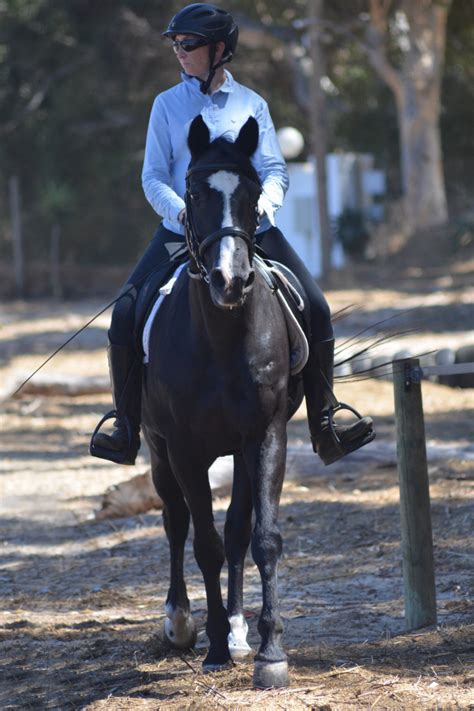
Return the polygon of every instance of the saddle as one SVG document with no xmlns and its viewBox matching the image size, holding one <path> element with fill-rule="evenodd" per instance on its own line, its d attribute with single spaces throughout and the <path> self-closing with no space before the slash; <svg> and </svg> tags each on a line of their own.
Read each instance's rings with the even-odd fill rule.
<svg viewBox="0 0 474 711">
<path fill-rule="evenodd" d="M 302 371 L 308 359 L 309 353 L 308 339 L 309 335 L 309 309 L 302 285 L 294 274 L 282 264 L 256 255 L 254 260 L 255 266 L 261 274 L 269 288 L 277 296 L 287 327 L 290 350 L 290 373 L 295 376 Z M 149 277 L 140 292 L 136 307 L 135 332 L 136 349 L 143 363 L 147 365 L 149 358 L 149 340 L 152 324 L 164 299 L 172 290 L 182 270 L 187 264 L 187 258 L 183 258 L 170 261 L 166 266 Z"/>
</svg>

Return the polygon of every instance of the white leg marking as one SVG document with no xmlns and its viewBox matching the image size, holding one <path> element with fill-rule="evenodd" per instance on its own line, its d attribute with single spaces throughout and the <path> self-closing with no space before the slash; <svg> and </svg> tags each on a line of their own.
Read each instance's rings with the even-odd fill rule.
<svg viewBox="0 0 474 711">
<path fill-rule="evenodd" d="M 233 660 L 237 661 L 246 657 L 252 651 L 247 641 L 248 626 L 244 616 L 240 614 L 238 615 L 234 615 L 229 618 L 229 622 L 231 630 L 228 636 L 228 641 L 229 651 Z"/>
<path fill-rule="evenodd" d="M 165 606 L 166 616 L 164 627 L 165 629 L 165 634 L 170 643 L 174 646 L 181 649 L 187 649 L 194 646 L 196 639 L 196 625 L 190 613 L 185 611 L 181 608 L 175 608 L 168 604 Z"/>
</svg>

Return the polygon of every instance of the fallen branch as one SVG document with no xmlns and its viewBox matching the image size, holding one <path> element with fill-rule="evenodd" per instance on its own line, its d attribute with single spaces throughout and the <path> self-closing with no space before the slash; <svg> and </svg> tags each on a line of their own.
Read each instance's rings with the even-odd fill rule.
<svg viewBox="0 0 474 711">
<path fill-rule="evenodd" d="M 159 510 L 163 508 L 163 502 L 156 492 L 151 475 L 151 471 L 147 471 L 121 483 L 110 487 L 106 490 L 103 496 L 100 509 L 92 514 L 90 520 L 95 522 L 113 518 L 133 516 L 145 513 L 151 510 Z M 215 497 L 230 495 L 232 484 L 232 469 L 227 472 L 221 472 L 219 476 L 214 476 L 211 470 L 210 477 L 211 489 Z"/>
<path fill-rule="evenodd" d="M 106 376 L 83 376 L 64 374 L 42 374 L 27 382 L 23 387 L 18 395 L 15 394 L 22 381 L 22 378 L 15 379 L 6 386 L 2 393 L 2 399 L 7 399 L 10 397 L 21 397 L 22 395 L 39 396 L 64 396 L 75 397 L 105 393 L 110 391 L 110 379 Z"/>
</svg>

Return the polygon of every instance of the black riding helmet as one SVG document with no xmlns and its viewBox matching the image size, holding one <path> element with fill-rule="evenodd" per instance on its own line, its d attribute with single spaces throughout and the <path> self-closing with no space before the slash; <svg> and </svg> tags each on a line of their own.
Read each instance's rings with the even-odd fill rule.
<svg viewBox="0 0 474 711">
<path fill-rule="evenodd" d="M 233 18 L 228 12 L 212 4 L 200 3 L 195 3 L 187 6 L 173 17 L 166 31 L 161 34 L 167 37 L 173 38 L 179 34 L 191 34 L 208 40 L 210 47 L 210 71 L 208 79 L 201 83 L 201 91 L 207 93 L 216 69 L 225 63 L 230 62 L 236 49 L 239 31 L 238 27 Z M 224 42 L 225 48 L 222 58 L 218 64 L 214 65 L 214 60 L 216 44 L 220 41 Z"/>
</svg>

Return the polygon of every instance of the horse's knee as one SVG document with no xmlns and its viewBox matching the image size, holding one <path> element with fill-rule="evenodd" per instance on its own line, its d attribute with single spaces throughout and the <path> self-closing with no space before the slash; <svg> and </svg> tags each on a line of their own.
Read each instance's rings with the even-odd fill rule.
<svg viewBox="0 0 474 711">
<path fill-rule="evenodd" d="M 181 490 L 171 475 L 164 477 L 154 469 L 152 475 L 154 485 L 158 495 L 161 499 L 163 503 L 163 521 L 165 530 L 168 536 L 172 535 L 176 542 L 186 540 L 189 528 L 190 516 L 189 510 Z"/>
<path fill-rule="evenodd" d="M 278 529 L 275 527 L 268 529 L 260 525 L 256 525 L 252 537 L 252 554 L 255 562 L 261 572 L 271 574 L 282 551 L 282 539 Z"/>
<path fill-rule="evenodd" d="M 185 507 L 178 510 L 175 509 L 170 511 L 169 506 L 163 506 L 163 517 L 164 527 L 167 535 L 170 540 L 172 539 L 175 544 L 185 543 L 188 534 L 190 518 L 189 511 Z"/>
<path fill-rule="evenodd" d="M 221 538 L 215 529 L 212 531 L 208 531 L 206 534 L 196 531 L 194 542 L 194 552 L 196 560 L 203 574 L 203 575 L 220 573 L 225 560 L 224 546 Z"/>
<path fill-rule="evenodd" d="M 173 476 L 169 473 L 164 477 L 162 472 L 153 471 L 152 475 L 153 483 L 158 494 L 165 504 L 172 504 L 178 502 L 186 502 L 180 488 Z"/>
<path fill-rule="evenodd" d="M 251 514 L 243 519 L 236 516 L 231 516 L 227 518 L 224 531 L 225 549 L 226 558 L 230 562 L 234 560 L 239 559 L 245 554 L 248 548 L 251 538 L 252 529 L 251 524 Z"/>
</svg>

